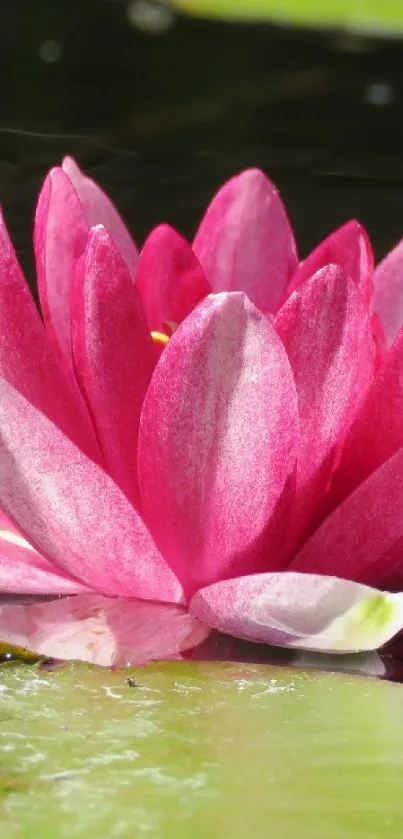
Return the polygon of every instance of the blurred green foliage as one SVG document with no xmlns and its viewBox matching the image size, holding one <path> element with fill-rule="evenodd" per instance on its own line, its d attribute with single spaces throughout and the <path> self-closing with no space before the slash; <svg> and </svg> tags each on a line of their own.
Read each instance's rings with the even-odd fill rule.
<svg viewBox="0 0 403 839">
<path fill-rule="evenodd" d="M 401 0 L 170 0 L 173 6 L 189 14 L 228 19 L 263 20 L 293 23 L 310 26 L 333 27 L 345 27 L 350 29 L 386 33 L 393 36 L 403 29 L 403 4 Z"/>
</svg>

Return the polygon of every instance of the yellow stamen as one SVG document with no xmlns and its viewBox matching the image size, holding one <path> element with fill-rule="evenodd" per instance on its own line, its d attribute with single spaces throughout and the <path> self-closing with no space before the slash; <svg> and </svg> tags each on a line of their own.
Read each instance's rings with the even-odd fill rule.
<svg viewBox="0 0 403 839">
<path fill-rule="evenodd" d="M 165 345 L 169 342 L 169 336 L 161 332 L 157 331 L 151 331 L 151 336 L 154 342 L 158 344 Z"/>
</svg>

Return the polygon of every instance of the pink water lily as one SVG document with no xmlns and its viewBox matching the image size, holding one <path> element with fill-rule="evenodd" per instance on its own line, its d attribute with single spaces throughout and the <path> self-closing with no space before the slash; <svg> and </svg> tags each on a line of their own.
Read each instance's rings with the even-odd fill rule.
<svg viewBox="0 0 403 839">
<path fill-rule="evenodd" d="M 367 234 L 357 222 L 348 222 L 300 263 L 290 224 L 277 190 L 259 170 L 247 171 L 229 181 L 214 198 L 191 245 L 166 224 L 152 231 L 139 253 L 112 203 L 71 159 L 49 173 L 38 201 L 34 240 L 42 320 L 26 285 L 2 220 L 0 233 L 0 639 L 44 655 L 116 665 L 178 655 L 201 644 L 213 628 L 243 639 L 304 649 L 344 652 L 379 648 L 403 628 L 403 422 L 403 283 L 399 281 L 403 250 L 399 245 L 376 270 Z"/>
</svg>

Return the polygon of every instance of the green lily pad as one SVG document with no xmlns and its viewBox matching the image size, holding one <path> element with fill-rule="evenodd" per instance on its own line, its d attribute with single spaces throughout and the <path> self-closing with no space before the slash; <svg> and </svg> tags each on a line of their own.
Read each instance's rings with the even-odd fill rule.
<svg viewBox="0 0 403 839">
<path fill-rule="evenodd" d="M 375 32 L 395 34 L 397 28 L 401 31 L 403 27 L 403 5 L 401 0 L 315 0 L 243 0 L 170 0 L 172 5 L 187 13 L 227 19 L 268 20 L 313 26 L 347 27 L 357 30 L 371 30 Z"/>
<path fill-rule="evenodd" d="M 110 671 L 74 664 L 50 673 L 19 663 L 0 668 L 0 836 L 22 839 L 127 839 L 190 839 L 243 839 L 272 837 L 307 839 L 387 839 L 402 836 L 403 687 L 396 684 L 337 674 L 310 672 L 261 665 L 206 662 L 167 662 L 132 671 Z"/>
</svg>

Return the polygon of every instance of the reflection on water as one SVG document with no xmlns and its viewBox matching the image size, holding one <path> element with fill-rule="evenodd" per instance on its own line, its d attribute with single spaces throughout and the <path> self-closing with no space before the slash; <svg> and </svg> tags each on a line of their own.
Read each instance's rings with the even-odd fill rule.
<svg viewBox="0 0 403 839">
<path fill-rule="evenodd" d="M 212 633 L 201 646 L 184 654 L 184 659 L 196 662 L 228 662 L 258 664 L 312 671 L 349 674 L 380 679 L 392 682 L 403 682 L 403 661 L 384 650 L 379 653 L 374 651 L 362 653 L 330 654 L 283 648 L 249 642 L 215 632 Z M 13 648 L 0 644 L 0 670 L 14 665 L 18 662 L 23 662 L 28 665 L 38 665 L 38 670 L 47 672 L 70 667 L 67 662 L 50 658 L 46 659 L 17 647 Z"/>
</svg>

